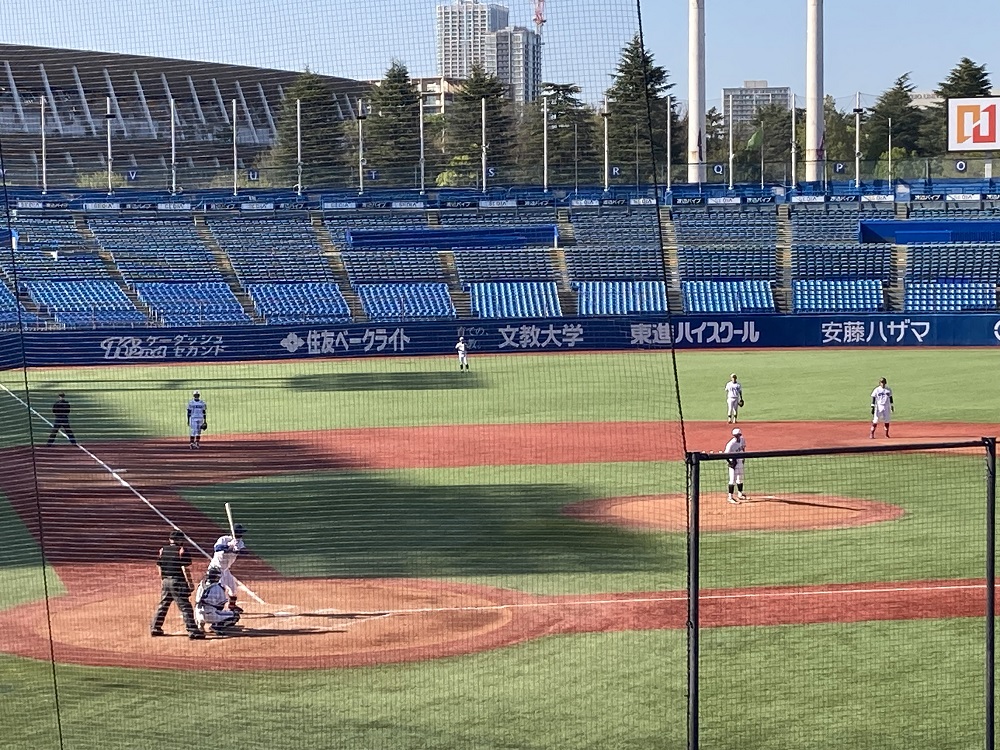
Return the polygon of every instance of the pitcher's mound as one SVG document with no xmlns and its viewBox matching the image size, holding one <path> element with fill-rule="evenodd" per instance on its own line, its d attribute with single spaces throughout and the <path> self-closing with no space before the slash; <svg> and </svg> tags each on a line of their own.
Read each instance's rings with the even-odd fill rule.
<svg viewBox="0 0 1000 750">
<path fill-rule="evenodd" d="M 728 503 L 726 493 L 705 493 L 700 496 L 700 529 L 707 531 L 759 530 L 764 531 L 832 529 L 853 527 L 898 519 L 906 512 L 901 507 L 874 501 L 795 492 L 775 494 L 753 495 L 736 505 Z M 564 508 L 566 515 L 585 521 L 635 528 L 668 531 L 685 531 L 688 527 L 688 510 L 685 494 L 607 498 L 575 503 Z"/>
</svg>

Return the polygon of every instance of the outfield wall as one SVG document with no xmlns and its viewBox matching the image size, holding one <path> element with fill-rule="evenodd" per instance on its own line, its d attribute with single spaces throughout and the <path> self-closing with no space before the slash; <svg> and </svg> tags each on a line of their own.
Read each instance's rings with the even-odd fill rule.
<svg viewBox="0 0 1000 750">
<path fill-rule="evenodd" d="M 573 318 L 385 323 L 360 323 L 339 325 L 52 331 L 0 334 L 4 367 L 107 364 L 113 362 L 193 362 L 269 360 L 398 355 L 439 355 L 453 353 L 457 336 L 465 336 L 473 352 L 491 353 L 553 351 L 588 351 L 668 348 L 672 337 L 679 348 L 764 348 L 848 346 L 853 347 L 1000 346 L 1000 314 L 904 315 L 839 315 L 809 315 L 683 316 L 669 324 L 665 316 L 640 316 L 624 318 Z"/>
</svg>

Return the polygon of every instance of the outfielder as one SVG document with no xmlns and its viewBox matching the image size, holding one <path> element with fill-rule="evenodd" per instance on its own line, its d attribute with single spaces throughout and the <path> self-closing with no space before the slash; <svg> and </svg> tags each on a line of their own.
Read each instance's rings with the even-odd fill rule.
<svg viewBox="0 0 1000 750">
<path fill-rule="evenodd" d="M 246 528 L 240 524 L 236 524 L 233 528 L 234 536 L 226 535 L 219 537 L 214 546 L 214 553 L 209 566 L 220 570 L 220 583 L 228 592 L 229 611 L 240 613 L 244 610 L 237 605 L 237 582 L 231 571 L 231 567 L 245 547 L 243 540 Z"/>
<path fill-rule="evenodd" d="M 874 438 L 877 425 L 881 421 L 884 426 L 885 437 L 889 438 L 890 420 L 891 411 L 894 411 L 893 397 L 892 390 L 887 387 L 885 378 L 881 378 L 878 385 L 873 391 L 871 395 L 871 404 L 872 422 L 870 432 L 870 438 Z"/>
<path fill-rule="evenodd" d="M 455 348 L 458 354 L 459 369 L 468 371 L 469 369 L 467 354 L 467 346 L 463 337 L 460 336 Z"/>
<path fill-rule="evenodd" d="M 213 632 L 220 635 L 224 635 L 227 629 L 237 624 L 240 618 L 239 612 L 225 610 L 227 595 L 225 590 L 219 581 L 223 571 L 211 564 L 197 589 L 195 599 L 196 603 L 194 608 L 195 620 L 200 630 L 207 623 Z"/>
<path fill-rule="evenodd" d="M 737 379 L 737 375 L 733 373 L 730 380 L 725 387 L 727 403 L 727 423 L 734 424 L 738 421 L 738 409 L 743 406 L 742 387 Z"/>
<path fill-rule="evenodd" d="M 189 428 L 189 447 L 192 449 L 200 448 L 200 439 L 202 431 L 207 428 L 207 404 L 200 398 L 200 391 L 193 391 L 193 397 L 189 402 L 187 408 L 187 416 Z"/>
<path fill-rule="evenodd" d="M 744 471 L 744 460 L 740 458 L 730 458 L 726 460 L 729 468 L 728 494 L 727 499 L 729 503 L 734 504 L 749 499 L 743 494 Z M 746 443 L 740 428 L 732 430 L 732 435 L 723 452 L 727 454 L 738 454 L 746 452 Z M 734 487 L 737 493 L 734 498 Z"/>
</svg>

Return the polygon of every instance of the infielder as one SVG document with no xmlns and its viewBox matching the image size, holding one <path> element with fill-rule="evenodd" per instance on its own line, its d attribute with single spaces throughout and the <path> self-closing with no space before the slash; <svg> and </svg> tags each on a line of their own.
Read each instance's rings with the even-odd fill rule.
<svg viewBox="0 0 1000 750">
<path fill-rule="evenodd" d="M 727 404 L 727 423 L 734 424 L 738 421 L 738 409 L 743 406 L 742 387 L 737 378 L 737 376 L 734 372 L 730 377 L 730 381 L 726 384 L 725 388 Z"/>
<path fill-rule="evenodd" d="M 883 422 L 885 435 L 888 439 L 890 426 L 890 417 L 891 413 L 894 409 L 892 390 L 886 386 L 886 378 L 881 378 L 878 385 L 873 391 L 871 395 L 871 404 L 872 422 L 870 432 L 870 438 L 874 438 L 876 429 L 879 421 Z"/>
<path fill-rule="evenodd" d="M 459 370 L 464 370 L 468 372 L 469 368 L 467 356 L 467 346 L 463 337 L 460 336 L 455 348 L 458 354 Z"/>
<path fill-rule="evenodd" d="M 744 471 L 744 460 L 740 458 L 730 458 L 726 460 L 729 468 L 728 494 L 727 499 L 729 503 L 734 504 L 749 499 L 743 494 Z M 732 435 L 723 452 L 727 454 L 738 454 L 746 452 L 746 442 L 740 429 L 736 428 L 732 430 Z M 734 488 L 737 493 L 734 498 Z"/>
<path fill-rule="evenodd" d="M 233 528 L 234 536 L 226 535 L 219 537 L 214 546 L 214 553 L 209 565 L 210 568 L 218 568 L 220 572 L 220 583 L 228 592 L 229 611 L 240 613 L 244 610 L 237 605 L 237 582 L 231 571 L 231 567 L 245 547 L 243 540 L 246 528 L 240 524 L 235 524 Z"/>
<path fill-rule="evenodd" d="M 200 448 L 200 439 L 202 431 L 207 428 L 207 404 L 201 399 L 200 392 L 196 390 L 188 404 L 187 409 L 187 415 L 189 430 L 189 447 L 192 449 Z"/>
<path fill-rule="evenodd" d="M 223 572 L 212 564 L 208 569 L 204 578 L 200 583 L 196 591 L 194 612 L 197 625 L 201 629 L 207 623 L 213 632 L 220 635 L 226 634 L 226 629 L 236 625 L 240 618 L 239 612 L 225 610 L 227 595 L 225 590 L 219 581 Z"/>
</svg>

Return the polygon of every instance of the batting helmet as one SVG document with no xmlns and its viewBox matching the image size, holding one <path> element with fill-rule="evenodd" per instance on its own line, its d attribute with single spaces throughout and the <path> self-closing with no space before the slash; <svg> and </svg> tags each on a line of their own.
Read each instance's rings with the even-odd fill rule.
<svg viewBox="0 0 1000 750">
<path fill-rule="evenodd" d="M 239 537 L 243 536 L 246 532 L 246 527 L 241 524 L 235 524 L 233 528 L 233 533 L 234 531 L 235 536 Z"/>
</svg>

